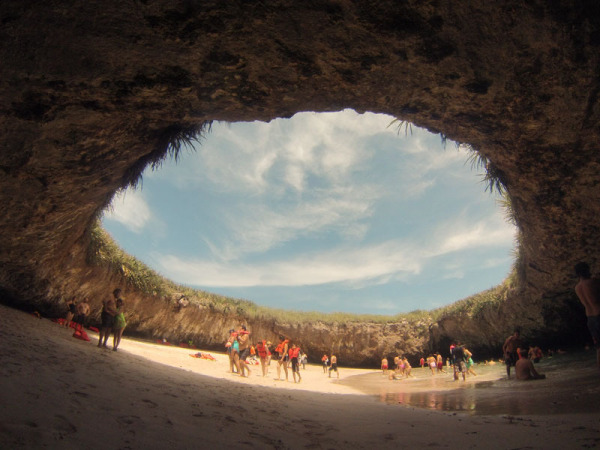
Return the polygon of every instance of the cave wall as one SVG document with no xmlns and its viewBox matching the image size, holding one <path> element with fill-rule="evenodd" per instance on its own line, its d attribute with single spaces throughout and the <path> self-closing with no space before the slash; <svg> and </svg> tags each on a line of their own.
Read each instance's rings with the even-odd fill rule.
<svg viewBox="0 0 600 450">
<path fill-rule="evenodd" d="M 314 0 L 305 1 L 235 2 L 183 0 L 73 1 L 54 2 L 5 0 L 0 5 L 0 201 L 0 291 L 4 299 L 23 305 L 44 305 L 50 309 L 60 299 L 85 288 L 94 293 L 110 283 L 110 275 L 102 275 L 87 265 L 85 255 L 89 227 L 117 190 L 137 178 L 147 163 L 162 155 L 178 133 L 212 120 L 245 121 L 288 117 L 299 111 L 336 111 L 345 108 L 389 114 L 472 145 L 493 162 L 506 185 L 523 238 L 523 286 L 513 301 L 539 316 L 549 317 L 547 298 L 564 305 L 572 300 L 572 266 L 579 260 L 588 260 L 595 271 L 599 270 L 600 230 L 598 220 L 600 204 L 599 118 L 600 6 L 595 0 L 533 1 L 529 2 Z M 559 326 L 565 328 L 575 325 L 564 321 Z"/>
</svg>

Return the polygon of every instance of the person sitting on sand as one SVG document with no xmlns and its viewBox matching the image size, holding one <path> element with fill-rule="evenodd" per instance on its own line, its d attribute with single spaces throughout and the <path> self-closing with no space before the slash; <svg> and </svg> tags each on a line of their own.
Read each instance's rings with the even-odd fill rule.
<svg viewBox="0 0 600 450">
<path fill-rule="evenodd" d="M 381 369 L 383 374 L 385 374 L 387 372 L 388 368 L 388 359 L 385 357 L 384 357 L 381 362 Z"/>
<path fill-rule="evenodd" d="M 116 313 L 114 317 L 113 330 L 113 351 L 117 351 L 118 347 L 120 344 L 122 335 L 126 326 L 126 322 L 124 314 L 124 303 L 122 298 L 118 298 L 116 302 Z"/>
<path fill-rule="evenodd" d="M 87 298 L 86 298 L 76 306 L 77 313 L 73 320 L 76 323 L 74 335 L 79 331 L 80 333 L 83 329 L 85 320 L 90 311 L 90 307 Z"/>
<path fill-rule="evenodd" d="M 109 298 L 103 301 L 103 308 L 101 314 L 101 326 L 99 334 L 99 338 L 98 347 L 108 348 L 107 346 L 107 342 L 114 324 L 114 317 L 117 313 L 116 308 L 116 300 L 120 298 L 121 293 L 121 289 L 118 288 L 113 291 L 113 298 Z"/>
<path fill-rule="evenodd" d="M 546 376 L 538 373 L 534 367 L 533 363 L 528 357 L 528 350 L 525 348 L 523 348 L 518 351 L 519 355 L 519 359 L 515 365 L 515 375 L 517 380 L 544 379 L 546 378 Z"/>
<path fill-rule="evenodd" d="M 336 356 L 332 354 L 331 359 L 331 365 L 329 369 L 329 377 L 331 377 L 331 372 L 334 371 L 336 372 L 337 376 L 338 379 L 339 377 L 339 372 L 337 364 L 337 358 Z"/>
<path fill-rule="evenodd" d="M 517 350 L 522 344 L 520 338 L 520 332 L 517 328 L 512 335 L 508 337 L 503 345 L 502 349 L 506 366 L 507 377 L 510 379 L 510 367 L 515 365 L 518 358 Z"/>
<path fill-rule="evenodd" d="M 277 376 L 277 380 L 281 380 L 281 370 L 283 366 L 285 374 L 285 381 L 288 381 L 288 364 L 289 356 L 288 352 L 289 348 L 289 340 L 283 336 L 279 336 L 280 342 L 275 350 L 277 352 L 278 356 Z"/>
</svg>

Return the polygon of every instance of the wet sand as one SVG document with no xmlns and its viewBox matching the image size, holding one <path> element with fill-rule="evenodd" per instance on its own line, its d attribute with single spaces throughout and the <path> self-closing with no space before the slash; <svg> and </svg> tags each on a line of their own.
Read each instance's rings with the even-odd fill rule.
<svg viewBox="0 0 600 450">
<path fill-rule="evenodd" d="M 544 359 L 535 365 L 538 372 L 546 374 L 547 378 L 542 380 L 519 381 L 514 378 L 514 368 L 510 370 L 513 375 L 511 379 L 507 379 L 505 365 L 497 364 L 492 366 L 478 365 L 473 367 L 478 376 L 468 376 L 466 381 L 454 381 L 451 368 L 446 368 L 447 374 L 437 374 L 433 376 L 428 368 L 418 368 L 411 370 L 414 377 L 391 381 L 380 372 L 354 376 L 343 380 L 342 384 L 356 389 L 379 400 L 384 403 L 409 406 L 441 411 L 452 411 L 475 415 L 538 415 L 595 413 L 600 410 L 600 377 L 595 365 L 595 352 L 591 350 L 586 352 L 569 353 Z"/>
<path fill-rule="evenodd" d="M 74 339 L 71 332 L 48 320 L 1 306 L 2 325 L 0 332 L 0 448 L 123 449 L 269 448 L 276 449 L 390 448 L 429 447 L 499 449 L 514 448 L 567 449 L 600 446 L 600 416 L 597 411 L 549 415 L 468 415 L 459 410 L 442 411 L 381 402 L 377 396 L 364 394 L 346 383 L 366 375 L 380 376 L 376 371 L 340 368 L 340 380 L 328 378 L 316 364 L 307 366 L 300 384 L 274 380 L 273 376 L 262 378 L 256 365 L 249 379 L 228 373 L 227 355 L 213 352 L 216 362 L 189 357 L 197 351 L 124 339 L 118 353 L 97 348 L 97 335 L 90 333 L 91 342 Z M 507 392 L 498 384 L 498 396 L 504 396 Z"/>
</svg>

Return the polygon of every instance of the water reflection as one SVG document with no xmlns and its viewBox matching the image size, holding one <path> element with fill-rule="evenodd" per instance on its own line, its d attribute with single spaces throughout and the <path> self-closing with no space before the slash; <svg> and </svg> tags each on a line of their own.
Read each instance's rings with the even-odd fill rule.
<svg viewBox="0 0 600 450">
<path fill-rule="evenodd" d="M 380 396 L 380 401 L 390 404 L 403 404 L 423 408 L 445 411 L 460 411 L 462 412 L 475 411 L 476 407 L 476 400 L 474 396 L 456 395 L 449 395 L 449 392 L 417 392 L 413 393 L 405 392 L 392 393 L 382 392 Z"/>
<path fill-rule="evenodd" d="M 466 382 L 453 380 L 451 374 L 431 376 L 428 372 L 416 370 L 414 378 L 391 381 L 380 372 L 348 378 L 342 382 L 367 394 L 374 395 L 383 403 L 448 412 L 456 412 L 472 415 L 524 415 L 567 414 L 586 412 L 597 412 L 597 406 L 600 402 L 600 391 L 594 353 L 589 354 L 575 354 L 545 361 L 537 365 L 541 372 L 547 374 L 546 380 L 518 381 L 514 379 L 507 380 L 504 367 L 480 367 L 477 371 L 481 376 L 467 378 Z"/>
</svg>

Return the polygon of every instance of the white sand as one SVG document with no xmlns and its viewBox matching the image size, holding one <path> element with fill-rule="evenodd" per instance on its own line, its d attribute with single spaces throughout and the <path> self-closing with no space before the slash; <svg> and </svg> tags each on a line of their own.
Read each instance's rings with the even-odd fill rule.
<svg viewBox="0 0 600 450">
<path fill-rule="evenodd" d="M 380 403 L 373 397 L 363 395 L 326 377 L 319 366 L 307 366 L 300 384 L 260 377 L 260 366 L 253 366 L 252 376 L 245 379 L 229 373 L 226 355 L 210 352 L 218 361 L 190 358 L 194 350 L 148 344 L 125 339 L 118 353 L 97 348 L 97 336 L 90 332 L 91 342 L 74 339 L 69 331 L 50 321 L 0 306 L 3 325 L 0 331 L 0 448 L 85 448 L 89 449 L 236 448 L 416 448 L 427 447 L 500 449 L 513 448 L 573 449 L 600 446 L 600 413 L 563 416 L 517 417 L 486 417 L 437 412 Z M 369 371 L 342 368 L 340 377 Z M 273 363 L 270 376 L 276 374 Z"/>
</svg>

